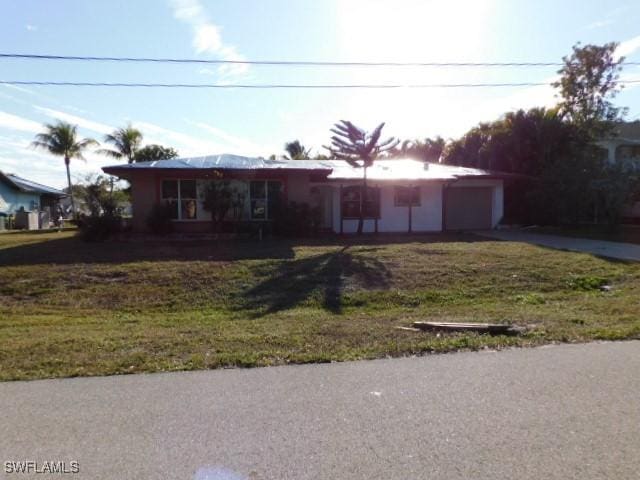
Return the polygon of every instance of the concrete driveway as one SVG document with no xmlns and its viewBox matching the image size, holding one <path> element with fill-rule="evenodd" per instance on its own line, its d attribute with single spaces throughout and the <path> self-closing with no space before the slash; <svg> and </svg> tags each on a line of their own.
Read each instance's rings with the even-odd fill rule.
<svg viewBox="0 0 640 480">
<path fill-rule="evenodd" d="M 241 479 L 543 479 L 636 479 L 640 470 L 640 342 L 620 342 L 510 350 L 502 352 L 463 353 L 410 358 L 317 365 L 4 383 L 0 384 L 0 458 L 3 478 L 156 479 L 236 480 Z M 6 474 L 6 462 L 31 461 L 42 467 L 44 461 L 78 461 L 79 474 Z"/>
<path fill-rule="evenodd" d="M 494 230 L 492 231 L 486 231 L 476 232 L 478 235 L 490 238 L 507 241 L 528 243 L 532 244 L 556 249 L 587 253 L 599 256 L 628 261 L 640 261 L 640 245 L 627 243 L 578 238 L 560 236 L 543 234 L 530 233 L 521 231 L 503 230 Z"/>
</svg>

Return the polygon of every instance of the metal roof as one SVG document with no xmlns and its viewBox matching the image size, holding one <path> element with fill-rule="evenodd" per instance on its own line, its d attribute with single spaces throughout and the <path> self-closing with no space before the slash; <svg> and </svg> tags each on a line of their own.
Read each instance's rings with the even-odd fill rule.
<svg viewBox="0 0 640 480">
<path fill-rule="evenodd" d="M 13 174 L 5 174 L 0 171 L 0 177 L 4 178 L 15 188 L 24 192 L 28 192 L 35 193 L 52 195 L 62 197 L 68 195 L 60 190 L 28 180 Z"/>
<path fill-rule="evenodd" d="M 395 159 L 393 160 L 377 160 L 372 166 L 367 169 L 367 177 L 372 180 L 454 180 L 461 177 L 476 176 L 492 176 L 491 172 L 483 170 L 434 163 L 430 163 L 408 159 Z M 329 160 L 317 162 L 333 170 L 327 179 L 334 180 L 352 180 L 361 179 L 363 174 L 362 169 L 353 167 L 341 160 Z"/>
<path fill-rule="evenodd" d="M 142 162 L 104 167 L 105 172 L 109 170 L 130 171 L 152 169 L 220 169 L 243 170 L 272 169 L 280 169 L 313 170 L 320 169 L 317 162 L 313 161 L 287 160 L 276 160 L 266 159 L 259 157 L 247 157 L 229 154 L 221 154 L 207 156 Z"/>
<path fill-rule="evenodd" d="M 286 160 L 282 159 L 274 160 L 225 154 L 200 157 L 184 158 L 144 162 L 104 167 L 104 172 L 119 175 L 125 175 L 129 172 L 144 170 L 202 169 L 255 170 L 306 170 L 312 172 L 327 174 L 327 180 L 350 180 L 361 179 L 363 174 L 362 169 L 354 167 L 342 160 Z M 398 159 L 388 160 L 376 160 L 372 167 L 368 168 L 367 177 L 373 180 L 454 180 L 461 177 L 478 177 L 500 175 L 489 171 L 434 163 L 430 163 L 409 159 Z"/>
</svg>

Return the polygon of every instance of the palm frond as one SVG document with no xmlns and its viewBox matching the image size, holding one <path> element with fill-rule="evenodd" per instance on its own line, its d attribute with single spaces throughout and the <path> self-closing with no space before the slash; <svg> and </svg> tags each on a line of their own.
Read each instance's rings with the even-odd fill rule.
<svg viewBox="0 0 640 480">
<path fill-rule="evenodd" d="M 118 151 L 109 149 L 100 149 L 96 150 L 96 153 L 107 156 L 112 158 L 119 159 L 123 157 L 122 153 Z"/>
<path fill-rule="evenodd" d="M 30 147 L 32 148 L 49 150 L 50 148 L 50 143 L 46 141 L 39 140 L 35 140 L 30 143 Z M 43 135 L 41 134 L 40 134 L 36 136 L 37 139 L 39 135 Z"/>
<path fill-rule="evenodd" d="M 97 146 L 100 144 L 95 139 L 91 138 L 86 138 L 81 140 L 76 144 L 78 148 L 83 149 L 87 148 L 91 146 Z"/>
</svg>

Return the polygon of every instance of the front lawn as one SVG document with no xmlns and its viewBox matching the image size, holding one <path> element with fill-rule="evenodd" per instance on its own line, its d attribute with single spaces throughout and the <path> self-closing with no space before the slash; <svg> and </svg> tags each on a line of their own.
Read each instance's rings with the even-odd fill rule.
<svg viewBox="0 0 640 480">
<path fill-rule="evenodd" d="M 525 346 L 557 341 L 640 338 L 640 264 L 609 261 L 584 254 L 564 252 L 515 243 L 489 241 L 468 235 L 435 235 L 304 241 L 177 241 L 84 243 L 71 232 L 0 235 L 0 380 L 20 379 L 296 363 L 369 358 L 515 345 Z M 515 322 L 532 328 L 522 337 L 419 333 L 395 329 L 416 320 Z M 602 283 L 611 284 L 611 291 L 600 291 Z"/>
</svg>

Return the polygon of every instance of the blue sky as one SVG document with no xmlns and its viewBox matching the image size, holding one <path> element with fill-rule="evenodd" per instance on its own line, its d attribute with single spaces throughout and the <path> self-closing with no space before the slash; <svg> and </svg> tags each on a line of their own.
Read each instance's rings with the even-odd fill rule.
<svg viewBox="0 0 640 480">
<path fill-rule="evenodd" d="M 4 0 L 0 26 L 2 52 L 71 55 L 168 57 L 214 59 L 353 61 L 559 61 L 577 41 L 588 43 L 621 42 L 620 52 L 629 60 L 640 61 L 640 3 L 636 1 L 466 0 L 169 0 L 56 0 L 55 4 L 49 0 Z M 405 138 L 433 136 L 456 137 L 478 122 L 495 119 L 507 110 L 553 104 L 555 94 L 549 86 L 492 89 L 366 90 L 188 90 L 14 86 L 0 85 L 0 169 L 58 187 L 65 185 L 63 161 L 28 147 L 43 123 L 62 119 L 79 125 L 81 134 L 101 140 L 106 132 L 130 122 L 142 130 L 148 143 L 160 143 L 176 148 L 182 156 L 221 153 L 253 155 L 281 154 L 284 142 L 297 138 L 317 151 L 327 141 L 332 123 L 347 118 L 369 129 L 385 120 L 387 134 Z M 0 60 L 0 79 L 72 81 L 216 83 L 424 83 L 533 82 L 554 80 L 556 68 L 500 69 L 372 68 L 284 68 L 260 66 L 164 65 L 4 60 Z M 71 170 L 76 180 L 114 161 L 90 152 L 86 163 L 75 161 Z M 618 103 L 629 107 L 629 120 L 640 117 L 640 85 L 626 88 L 618 97 Z M 640 67 L 626 67 L 623 77 L 640 80 Z"/>
</svg>

